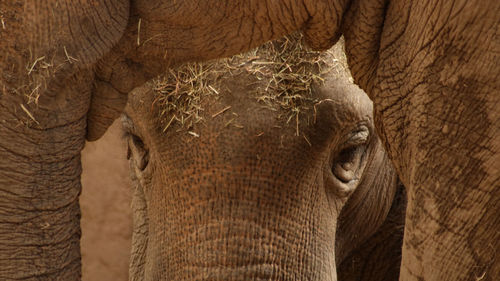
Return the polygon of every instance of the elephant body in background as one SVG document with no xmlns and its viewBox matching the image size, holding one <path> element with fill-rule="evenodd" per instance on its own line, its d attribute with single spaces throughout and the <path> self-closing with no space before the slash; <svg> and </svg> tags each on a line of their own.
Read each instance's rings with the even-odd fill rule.
<svg viewBox="0 0 500 281">
<path fill-rule="evenodd" d="M 97 139 L 123 110 L 128 93 L 174 64 L 189 60 L 203 60 L 235 54 L 297 30 L 302 31 L 309 45 L 317 49 L 327 49 L 344 33 L 348 61 L 354 80 L 374 101 L 375 127 L 403 183 L 408 189 L 408 203 L 402 257 L 401 280 L 500 280 L 500 263 L 496 253 L 500 252 L 499 210 L 500 138 L 499 126 L 500 104 L 499 23 L 500 1 L 444 1 L 362 0 L 216 1 L 116 0 L 54 1 L 15 0 L 0 2 L 0 230 L 0 277 L 77 280 L 80 274 L 79 236 L 80 152 L 86 139 Z"/>
</svg>

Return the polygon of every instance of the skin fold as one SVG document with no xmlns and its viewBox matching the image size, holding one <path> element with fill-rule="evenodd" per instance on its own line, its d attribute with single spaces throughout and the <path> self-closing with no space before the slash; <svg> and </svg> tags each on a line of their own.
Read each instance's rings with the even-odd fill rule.
<svg viewBox="0 0 500 281">
<path fill-rule="evenodd" d="M 129 92 L 172 66 L 190 60 L 198 61 L 239 53 L 295 31 L 301 31 L 310 46 L 324 51 L 344 33 L 348 61 L 354 80 L 374 102 L 374 124 L 384 146 L 408 192 L 408 204 L 402 253 L 401 280 L 500 280 L 500 234 L 498 230 L 500 207 L 500 152 L 499 114 L 500 102 L 499 25 L 500 1 L 456 1 L 430 0 L 424 1 L 382 0 L 322 1 L 314 0 L 291 1 L 239 0 L 234 1 L 196 0 L 177 1 L 155 0 L 130 1 L 106 0 L 53 1 L 14 0 L 0 2 L 0 228 L 0 280 L 4 277 L 79 280 L 79 209 L 78 204 L 80 165 L 79 156 L 85 139 L 96 140 L 122 112 Z M 21 258 L 9 259 L 14 253 Z"/>
<path fill-rule="evenodd" d="M 397 280 L 399 275 L 399 267 L 401 260 L 401 244 L 403 237 L 406 203 L 406 192 L 403 186 L 399 184 L 390 210 L 385 220 L 378 230 L 357 248 L 352 251 L 343 259 L 338 267 L 338 280 Z M 345 208 L 342 212 L 341 217 L 349 212 L 349 208 Z M 340 242 L 337 238 L 337 246 Z M 341 229 L 343 224 L 341 219 Z"/>
<path fill-rule="evenodd" d="M 209 63 L 187 66 L 222 73 L 217 79 L 206 78 L 203 82 L 218 94 L 203 96 L 197 87 L 191 95 L 200 95 L 200 121 L 186 128 L 179 122 L 169 122 L 178 113 L 174 110 L 166 111 L 165 107 L 172 103 L 180 107 L 183 90 L 182 80 L 176 79 L 177 86 L 167 93 L 158 92 L 158 84 L 148 84 L 133 91 L 122 119 L 128 140 L 130 164 L 134 188 L 134 229 L 132 259 L 130 271 L 131 280 L 336 280 L 336 267 L 356 250 L 373 235 L 380 232 L 394 238 L 392 247 L 386 247 L 380 252 L 388 256 L 384 261 L 374 262 L 370 280 L 398 280 L 398 270 L 388 272 L 377 268 L 399 267 L 402 236 L 393 236 L 393 229 L 382 228 L 391 207 L 397 188 L 396 175 L 374 131 L 372 120 L 372 105 L 365 93 L 332 68 L 326 75 L 324 83 L 313 85 L 311 106 L 300 115 L 296 122 L 287 122 L 289 110 L 271 99 L 270 104 L 262 102 L 263 98 L 274 96 L 281 86 L 256 94 L 256 90 L 269 84 L 272 78 L 261 74 L 275 71 L 265 62 L 271 62 L 276 52 L 287 58 L 287 50 L 276 49 L 269 54 L 259 50 L 243 56 L 250 64 L 265 65 L 253 73 L 251 66 L 235 58 L 231 59 L 219 69 Z M 310 67 L 306 62 L 297 66 L 290 57 L 288 61 L 292 74 L 297 69 Z M 366 263 L 376 257 L 368 252 L 357 264 Z M 174 99 L 166 105 L 161 95 L 170 95 Z M 170 72 L 177 78 L 185 69 Z M 287 46 L 301 44 L 285 40 Z M 328 56 L 327 62 L 333 63 L 334 57 Z M 354 172 L 350 180 L 343 177 Z M 306 75 L 316 74 L 311 69 Z M 403 220 L 398 221 L 402 231 Z M 350 277 L 342 280 L 359 280 Z M 403 208 L 393 211 L 403 213 Z M 294 95 L 306 95 L 299 91 Z M 379 241 L 373 240 L 373 248 Z"/>
</svg>

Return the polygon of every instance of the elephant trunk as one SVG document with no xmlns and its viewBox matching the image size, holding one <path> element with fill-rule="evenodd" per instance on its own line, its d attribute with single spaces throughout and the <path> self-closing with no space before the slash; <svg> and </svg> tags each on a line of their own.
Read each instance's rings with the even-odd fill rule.
<svg viewBox="0 0 500 281">
<path fill-rule="evenodd" d="M 79 195 L 81 190 L 80 177 L 81 171 L 80 154 L 85 142 L 86 114 L 90 100 L 89 92 L 82 88 L 82 77 L 88 82 L 89 76 L 79 75 L 56 86 L 60 91 L 48 91 L 38 100 L 38 104 L 27 103 L 23 95 L 15 93 L 0 96 L 0 164 L 0 280 L 80 280 L 81 273 L 80 264 L 80 220 Z"/>
<path fill-rule="evenodd" d="M 325 257 L 314 239 L 302 232 L 289 229 L 289 233 L 274 226 L 259 225 L 251 220 L 229 219 L 202 225 L 190 229 L 185 241 L 181 243 L 183 250 L 176 253 L 181 256 L 171 274 L 175 276 L 183 277 L 176 280 L 279 280 L 319 280 L 332 281 L 336 280 L 336 274 L 335 265 L 332 258 Z"/>
<path fill-rule="evenodd" d="M 334 239 L 335 235 L 335 219 L 321 211 L 324 206 L 321 200 L 306 200 L 302 199 L 317 196 L 306 186 L 299 186 L 275 183 L 268 179 L 246 178 L 233 172 L 211 174 L 195 175 L 189 178 L 152 188 L 136 188 L 133 201 L 134 215 L 141 213 L 143 217 L 134 216 L 134 229 L 132 261 L 130 271 L 132 280 L 326 280 L 332 281 L 336 280 Z M 195 186 L 188 184 L 194 182 L 201 183 Z M 132 180 L 137 183 L 133 175 Z"/>
</svg>

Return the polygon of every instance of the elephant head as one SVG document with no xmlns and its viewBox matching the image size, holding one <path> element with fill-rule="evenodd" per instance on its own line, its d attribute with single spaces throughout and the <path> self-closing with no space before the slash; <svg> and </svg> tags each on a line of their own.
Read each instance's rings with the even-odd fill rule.
<svg viewBox="0 0 500 281">
<path fill-rule="evenodd" d="M 394 198 L 397 177 L 374 130 L 372 116 L 372 103 L 363 91 L 349 82 L 339 62 L 342 51 L 339 47 L 324 54 L 308 51 L 295 39 L 285 39 L 264 46 L 254 51 L 224 60 L 198 64 L 190 64 L 169 72 L 163 79 L 147 84 L 132 91 L 122 120 L 128 141 L 130 165 L 134 184 L 134 236 L 131 269 L 131 280 L 336 280 L 336 266 L 380 228 L 386 218 Z M 395 259 L 383 261 L 398 268 L 399 254 L 394 254 Z M 380 280 L 396 280 L 398 271 L 395 276 L 380 276 Z M 386 251 L 398 251 L 400 244 Z"/>
</svg>

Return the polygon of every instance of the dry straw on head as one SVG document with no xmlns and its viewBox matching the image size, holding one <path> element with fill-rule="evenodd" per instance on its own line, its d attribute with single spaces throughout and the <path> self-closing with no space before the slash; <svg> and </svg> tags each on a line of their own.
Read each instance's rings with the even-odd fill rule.
<svg viewBox="0 0 500 281">
<path fill-rule="evenodd" d="M 179 68 L 170 70 L 161 78 L 153 82 L 153 89 L 158 94 L 155 100 L 160 106 L 160 115 L 167 117 L 168 121 L 162 130 L 165 131 L 172 125 L 176 123 L 189 130 L 197 123 L 203 120 L 199 113 L 203 110 L 201 106 L 202 97 L 211 95 L 218 94 L 217 90 L 212 85 L 222 73 L 216 70 L 217 63 L 190 63 Z"/>
<path fill-rule="evenodd" d="M 154 82 L 154 89 L 158 94 L 155 102 L 159 104 L 165 125 L 164 132 L 175 124 L 179 124 L 181 128 L 192 129 L 193 125 L 203 120 L 200 114 L 203 110 L 201 103 L 203 97 L 219 95 L 218 87 L 221 81 L 246 71 L 258 81 L 252 94 L 267 108 L 277 111 L 289 121 L 295 120 L 298 134 L 300 114 L 310 109 L 316 101 L 313 96 L 313 85 L 322 83 L 326 74 L 334 71 L 336 75 L 349 76 L 346 65 L 342 45 L 337 44 L 335 48 L 323 53 L 310 50 L 301 43 L 302 35 L 295 35 L 268 43 L 247 53 L 234 56 L 230 58 L 201 63 L 190 63 L 173 70 Z"/>
</svg>

